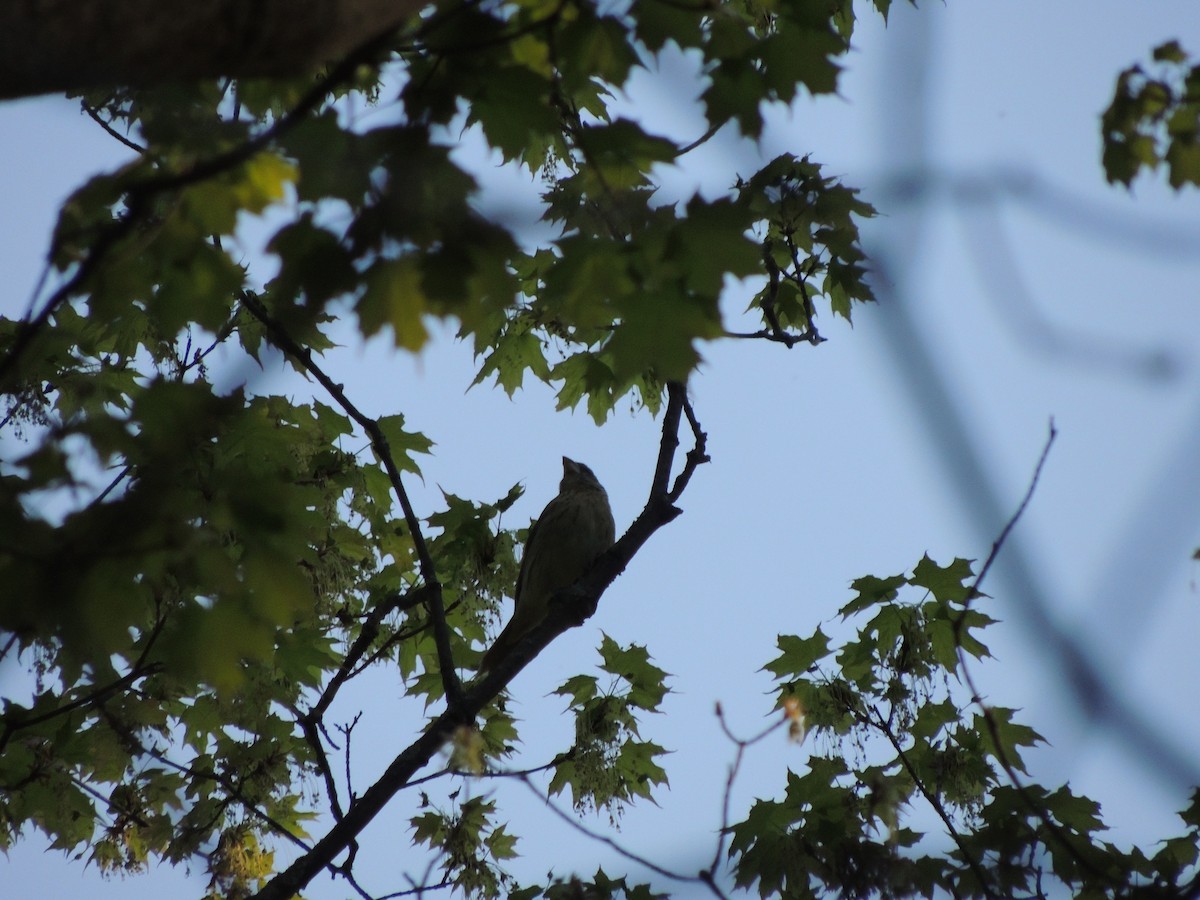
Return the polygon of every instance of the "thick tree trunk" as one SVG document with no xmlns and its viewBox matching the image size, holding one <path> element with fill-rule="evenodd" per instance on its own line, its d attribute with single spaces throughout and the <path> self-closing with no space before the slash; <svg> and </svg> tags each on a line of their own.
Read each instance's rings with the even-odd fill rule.
<svg viewBox="0 0 1200 900">
<path fill-rule="evenodd" d="M 310 71 L 397 26 L 423 6 L 423 0 L 194 0 L 182 4 L 165 0 L 0 0 L 0 100 L 119 84 L 141 86 L 219 76 L 260 77 L 293 77 Z"/>
</svg>

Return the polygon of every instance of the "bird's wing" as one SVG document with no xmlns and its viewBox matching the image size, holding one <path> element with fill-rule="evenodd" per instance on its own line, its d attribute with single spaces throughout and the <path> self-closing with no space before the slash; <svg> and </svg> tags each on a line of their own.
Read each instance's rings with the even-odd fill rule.
<svg viewBox="0 0 1200 900">
<path fill-rule="evenodd" d="M 548 506 L 539 518 L 530 526 L 514 591 L 514 605 L 513 614 L 492 645 L 485 653 L 481 660 L 480 671 L 490 668 L 496 661 L 506 655 L 511 649 L 538 621 L 539 613 L 521 602 L 533 555 L 529 552 L 534 545 L 539 523 L 547 518 Z"/>
<path fill-rule="evenodd" d="M 546 517 L 547 510 L 543 510 L 542 515 L 530 525 L 523 551 L 521 564 L 514 590 L 514 610 L 520 605 L 524 586 L 528 572 L 531 557 L 530 550 L 535 541 L 539 526 Z"/>
</svg>

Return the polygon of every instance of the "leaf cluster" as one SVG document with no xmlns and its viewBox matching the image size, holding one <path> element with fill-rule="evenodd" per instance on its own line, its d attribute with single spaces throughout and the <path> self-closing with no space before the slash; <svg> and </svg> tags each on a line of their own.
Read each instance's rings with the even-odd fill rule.
<svg viewBox="0 0 1200 900">
<path fill-rule="evenodd" d="M 1122 71 L 1117 80 L 1112 101 L 1102 115 L 1103 164 L 1108 180 L 1128 187 L 1143 169 L 1155 170 L 1165 164 L 1170 186 L 1178 190 L 1189 184 L 1200 185 L 1200 68 L 1176 40 L 1156 46 L 1152 54 L 1153 66 L 1148 69 L 1137 63 Z"/>
<path fill-rule="evenodd" d="M 627 805 L 638 798 L 651 799 L 654 786 L 667 784 L 667 774 L 656 759 L 668 753 L 660 744 L 640 739 L 638 717 L 639 712 L 656 712 L 669 689 L 665 685 L 667 673 L 652 664 L 646 648 L 635 644 L 623 649 L 605 634 L 601 646 L 601 671 L 611 677 L 611 684 L 602 691 L 598 676 L 576 675 L 554 692 L 570 698 L 569 710 L 574 714 L 575 739 L 570 749 L 556 761 L 548 792 L 553 796 L 569 788 L 573 806 L 578 812 L 605 810 L 614 823 Z"/>
<path fill-rule="evenodd" d="M 496 898 L 511 880 L 499 867 L 499 863 L 516 856 L 516 838 L 508 832 L 503 824 L 494 824 L 495 803 L 478 798 L 467 798 L 451 814 L 434 810 L 422 813 L 411 820 L 415 843 L 427 845 L 439 853 L 444 876 L 441 883 L 456 886 L 466 895 Z M 422 806 L 429 806 L 428 798 L 423 798 Z"/>
<path fill-rule="evenodd" d="M 649 886 L 644 884 L 630 885 L 625 877 L 613 878 L 606 874 L 602 868 L 598 868 L 595 874 L 589 879 L 574 876 L 568 879 L 559 879 L 544 887 L 534 887 L 512 891 L 510 897 L 514 900 L 532 900 L 537 897 L 544 897 L 548 900 L 575 900 L 582 897 L 600 900 L 661 900 L 669 895 L 653 892 Z"/>
<path fill-rule="evenodd" d="M 739 887 L 756 887 L 761 896 L 1005 897 L 1054 895 L 1056 885 L 1076 896 L 1182 896 L 1194 889 L 1199 833 L 1194 823 L 1195 802 L 1181 814 L 1188 834 L 1165 842 L 1153 857 L 1103 841 L 1099 804 L 1064 787 L 1049 789 L 1031 781 L 1022 753 L 1045 739 L 1016 719 L 1016 710 L 989 705 L 962 686 L 972 683 L 967 666 L 990 655 L 978 635 L 995 621 L 973 607 L 978 598 L 969 561 L 958 559 L 942 567 L 925 556 L 909 574 L 860 578 L 853 583 L 855 595 L 840 611 L 843 622 L 855 622 L 854 634 L 836 645 L 819 626 L 810 637 L 780 636 L 779 655 L 764 667 L 778 680 L 778 705 L 800 710 L 814 749 L 803 775 L 789 771 L 782 799 L 756 800 L 745 819 L 731 826 L 730 853 Z M 920 825 L 932 812 L 941 826 L 932 830 Z"/>
<path fill-rule="evenodd" d="M 494 801 L 464 796 L 462 781 L 514 752 L 521 735 L 502 700 L 471 694 L 481 715 L 451 723 L 502 596 L 511 591 L 522 534 L 502 524 L 520 489 L 487 503 L 445 491 L 437 508 L 412 511 L 403 487 L 435 446 L 395 409 L 368 417 L 329 373 L 334 326 L 414 352 L 428 347 L 437 322 L 451 322 L 479 357 L 477 376 L 515 395 L 528 375 L 555 388 L 557 405 L 606 421 L 623 398 L 665 418 L 711 342 L 732 337 L 817 345 L 821 314 L 850 318 L 853 304 L 872 300 L 857 227 L 874 209 L 808 156 L 781 155 L 755 172 L 729 173 L 725 193 L 668 200 L 657 189 L 667 171 L 685 169 L 690 151 L 725 127 L 757 139 L 767 105 L 834 93 L 856 21 L 851 0 L 714 2 L 519 0 L 509 3 L 435 4 L 396 33 L 389 48 L 292 82 L 219 82 L 89 94 L 85 108 L 136 150 L 127 166 L 92 178 L 64 202 L 48 254 L 50 290 L 28 321 L 0 320 L 0 425 L 15 432 L 0 464 L 0 651 L 28 664 L 28 692 L 5 698 L 0 715 L 0 848 L 31 827 L 108 871 L 142 872 L 156 859 L 204 868 L 214 897 L 301 890 L 273 873 L 278 843 L 309 855 L 309 830 L 348 828 L 365 806 L 348 775 L 357 710 L 345 710 L 342 686 L 372 670 L 392 671 L 412 709 L 413 773 L 450 740 L 447 801 L 428 801 L 410 821 L 419 850 L 435 860 L 441 883 L 473 896 L 654 896 L 603 872 L 518 890 L 500 867 L 517 849 Z M 1095 802 L 1030 780 L 1025 757 L 1042 739 L 1009 709 L 984 703 L 963 688 L 967 667 L 989 657 L 969 563 L 921 561 L 910 574 L 858 580 L 841 616 L 850 638 L 783 636 L 767 670 L 777 679 L 779 705 L 799 709 L 818 755 L 728 829 L 735 884 L 767 894 L 1039 896 L 1051 882 L 1081 896 L 1195 890 L 1197 800 L 1183 814 L 1186 830 L 1149 854 L 1108 844 Z M 600 670 L 561 685 L 574 725 L 571 746 L 553 758 L 548 792 L 613 822 L 668 781 L 662 746 L 641 736 L 643 714 L 661 709 L 666 677 L 643 648 L 603 640 Z M 1176 43 L 1155 50 L 1155 70 L 1127 69 L 1104 121 L 1108 177 L 1128 185 L 1141 168 L 1167 164 L 1172 186 L 1197 182 L 1197 70 Z M 524 170 L 551 236 L 535 245 L 482 203 L 477 174 L 454 148 L 463 129 L 482 137 L 498 162 Z M 614 102 L 669 53 L 693 64 L 703 133 L 680 138 Z M 246 375 L 280 356 L 313 390 L 287 394 L 258 390 Z M 262 254 L 246 244 L 250 222 L 270 232 Z M 324 867 L 352 879 L 354 853 Z"/>
</svg>

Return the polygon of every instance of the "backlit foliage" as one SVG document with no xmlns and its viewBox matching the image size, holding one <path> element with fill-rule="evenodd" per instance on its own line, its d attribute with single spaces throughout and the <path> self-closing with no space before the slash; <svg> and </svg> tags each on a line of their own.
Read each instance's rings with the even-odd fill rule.
<svg viewBox="0 0 1200 900">
<path fill-rule="evenodd" d="M 358 832 L 418 771 L 434 782 L 395 848 L 431 860 L 427 883 L 474 896 L 653 898 L 650 888 L 605 874 L 552 873 L 543 885 L 517 885 L 503 867 L 516 853 L 554 857 L 537 835 L 515 836 L 495 803 L 475 787 L 486 777 L 517 777 L 518 726 L 499 684 L 469 682 L 501 597 L 512 590 L 524 531 L 501 519 L 521 490 L 485 501 L 445 494 L 438 509 L 410 509 L 404 487 L 435 443 L 407 426 L 401 410 L 373 420 L 324 368 L 334 326 L 389 336 L 400 352 L 425 348 L 433 322 L 450 321 L 478 355 L 477 379 L 513 393 L 530 377 L 553 387 L 560 410 L 581 407 L 602 424 L 622 399 L 664 419 L 660 460 L 671 463 L 681 421 L 695 441 L 684 462 L 663 471 L 625 558 L 679 512 L 672 505 L 706 455 L 684 386 L 714 340 L 818 344 L 818 322 L 871 299 L 857 227 L 873 208 L 809 156 L 779 156 L 758 171 L 729 171 L 724 194 L 668 203 L 656 191 L 662 175 L 722 128 L 759 138 L 767 105 L 834 93 L 856 22 L 851 0 L 752 0 L 729 2 L 518 0 L 434 4 L 388 39 L 294 82 L 212 82 L 94 92 L 80 99 L 89 113 L 132 147 L 127 165 L 89 179 L 63 203 L 48 255 L 47 287 L 27 320 L 0 319 L 0 428 L 7 429 L 0 475 L 0 657 L 21 662 L 30 676 L 0 710 L 0 850 L 34 831 L 106 872 L 138 873 L 160 860 L 206 872 L 211 897 L 294 897 L 322 870 L 354 883 Z M 1148 856 L 1100 842 L 1096 805 L 1063 789 L 1016 783 L 1023 749 L 1040 739 L 1007 709 L 976 704 L 957 687 L 965 663 L 987 655 L 978 634 L 991 623 L 969 588 L 969 565 L 922 561 L 910 576 L 860 580 L 843 617 L 867 623 L 837 648 L 819 628 L 810 638 L 782 637 L 770 669 L 795 736 L 808 730 L 809 762 L 723 832 L 720 863 L 690 880 L 777 895 L 1040 895 L 1043 875 L 1084 896 L 1194 889 L 1198 802 L 1183 815 L 1187 830 Z M 574 735 L 543 769 L 549 794 L 608 821 L 665 790 L 667 749 L 641 737 L 640 718 L 659 709 L 668 689 L 647 648 L 604 640 L 601 667 L 562 684 Z M 1158 80 L 1125 72 L 1106 125 L 1109 176 L 1125 182 L 1161 154 L 1177 183 L 1194 180 L 1194 70 Z M 372 785 L 349 784 L 352 715 L 332 716 L 343 686 L 379 667 L 396 672 L 412 742 Z M 524 169 L 553 234 L 536 245 L 481 209 L 479 183 L 451 151 L 465 128 L 485 141 L 496 159 Z M 684 139 L 614 110 L 635 73 L 653 71 L 665 53 L 692 64 L 705 127 Z M 237 376 L 281 355 L 312 389 L 309 395 L 258 393 Z M 941 816 L 940 844 L 906 825 L 908 809 L 924 802 Z M 247 251 L 241 239 L 248 222 L 273 229 L 264 254 Z M 733 284 L 752 285 L 744 314 L 728 302 Z M 876 0 L 860 12 L 887 16 L 891 0 Z M 1178 52 L 1159 48 L 1164 66 L 1182 66 Z"/>
</svg>

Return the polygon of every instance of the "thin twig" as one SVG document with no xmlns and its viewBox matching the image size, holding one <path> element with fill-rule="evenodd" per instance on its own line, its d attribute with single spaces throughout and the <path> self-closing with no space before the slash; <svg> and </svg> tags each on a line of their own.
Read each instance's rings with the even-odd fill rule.
<svg viewBox="0 0 1200 900">
<path fill-rule="evenodd" d="M 424 586 L 419 586 L 405 593 L 396 593 L 375 605 L 363 623 L 357 636 L 346 653 L 338 670 L 323 691 L 318 701 L 304 716 L 314 720 L 319 719 L 329 708 L 343 684 L 352 677 L 354 668 L 378 636 L 382 620 L 393 612 L 411 609 L 423 601 Z"/>
<path fill-rule="evenodd" d="M 712 880 L 698 875 L 688 875 L 670 870 L 628 849 L 610 837 L 592 830 L 561 809 L 526 777 L 519 780 L 551 811 L 561 820 L 588 838 L 603 844 L 625 858 L 661 876 L 680 883 L 703 884 L 721 900 L 727 900 L 726 896 Z"/>
<path fill-rule="evenodd" d="M 286 900 L 304 889 L 318 873 L 327 868 L 390 801 L 433 758 L 460 727 L 470 724 L 499 694 L 519 670 L 564 629 L 583 623 L 595 610 L 600 597 L 651 536 L 682 513 L 680 509 L 666 500 L 665 486 L 678 437 L 677 431 L 682 413 L 683 385 L 670 394 L 660 442 L 660 466 L 668 473 L 660 486 L 657 480 L 652 484 L 645 507 L 616 544 L 602 555 L 575 585 L 553 595 L 548 616 L 491 669 L 466 687 L 459 704 L 451 705 L 429 721 L 421 734 L 394 758 L 385 771 L 360 797 L 355 797 L 342 821 L 335 823 L 313 848 L 271 879 L 253 896 L 258 900 Z"/>
<path fill-rule="evenodd" d="M 147 148 L 133 141 L 116 131 L 108 121 L 102 118 L 97 110 L 85 100 L 80 102 L 82 110 L 98 124 L 108 134 L 120 143 L 139 154 L 145 154 Z"/>
<path fill-rule="evenodd" d="M 345 740 L 344 749 L 344 767 L 347 792 L 351 804 L 355 803 L 356 797 L 353 787 L 351 771 L 351 746 L 352 732 L 360 720 L 362 715 L 361 711 L 356 714 L 349 724 L 338 726 L 338 730 L 342 732 Z"/>
<path fill-rule="evenodd" d="M 792 234 L 788 234 L 785 239 L 792 261 L 792 269 L 785 273 L 785 277 L 796 284 L 802 299 L 806 326 L 809 333 L 817 334 L 814 320 L 816 315 L 815 307 L 809 292 L 807 282 L 820 264 L 818 255 L 814 254 L 811 258 L 806 272 L 799 258 L 800 252 Z M 778 320 L 772 315 L 772 326 L 779 328 Z"/>
<path fill-rule="evenodd" d="M 702 429 L 690 401 L 687 397 L 685 385 L 676 385 L 680 395 L 681 409 L 687 419 L 693 435 L 693 446 L 686 455 L 685 464 L 666 497 L 667 501 L 673 504 L 683 493 L 699 465 L 707 463 L 711 460 L 706 451 L 707 434 Z M 673 390 L 669 384 L 668 391 Z"/>
<path fill-rule="evenodd" d="M 998 724 L 990 707 L 985 704 L 968 665 L 967 655 L 959 639 L 970 603 L 974 598 L 981 596 L 980 587 L 1008 537 L 1030 502 L 1057 432 L 1051 420 L 1048 436 L 1026 493 L 1016 511 L 1003 528 L 964 602 L 964 610 L 955 623 L 956 650 L 964 682 L 972 696 L 972 701 L 980 710 L 991 738 L 996 757 L 1023 803 L 1078 865 L 1099 879 L 1116 884 L 1113 877 L 1097 868 L 1089 859 L 1082 854 L 1042 806 L 1032 798 L 1004 748 Z"/>
<path fill-rule="evenodd" d="M 427 621 L 394 632 L 368 656 L 359 662 L 349 674 L 347 680 L 357 677 L 377 662 L 398 643 L 411 639 L 432 627 L 432 623 Z M 447 617 L 465 602 L 460 598 L 445 608 Z M 408 605 L 401 607 L 402 610 L 412 608 Z"/>
<path fill-rule="evenodd" d="M 440 583 L 418 519 L 402 481 L 401 474 L 378 422 L 362 412 L 350 401 L 341 385 L 334 382 L 314 360 L 310 349 L 297 343 L 256 297 L 246 291 L 242 297 L 243 304 L 265 327 L 274 343 L 313 376 L 346 413 L 364 430 L 388 476 L 394 493 L 402 509 L 418 560 L 419 568 L 426 587 L 425 597 L 433 627 L 435 643 L 444 693 L 450 706 L 456 705 L 461 699 L 462 690 L 454 666 Z"/>
<path fill-rule="evenodd" d="M 724 715 L 722 705 L 717 703 L 715 710 L 721 728 L 726 736 L 736 747 L 735 758 L 729 768 L 723 793 L 721 822 L 718 831 L 718 838 L 712 861 L 706 871 L 709 879 L 714 880 L 724 849 L 729 827 L 732 791 L 743 760 L 746 749 L 763 740 L 786 723 L 786 719 L 773 723 L 751 738 L 747 739 L 738 738 L 729 727 Z"/>
<path fill-rule="evenodd" d="M 353 890 L 364 900 L 379 900 L 375 896 L 366 891 L 357 881 L 352 872 L 347 869 L 343 866 L 338 866 L 333 870 L 336 875 L 346 880 Z"/>
<path fill-rule="evenodd" d="M 1057 431 L 1051 418 L 1048 435 L 1026 492 L 1016 511 L 1010 518 L 993 544 L 990 552 L 967 594 L 963 612 L 954 623 L 954 631 L 956 643 L 960 637 L 967 611 L 975 598 L 981 596 L 980 587 L 1012 530 L 1025 511 L 1033 496 L 1051 448 L 1057 436 Z"/>
<path fill-rule="evenodd" d="M 68 771 L 64 773 L 70 782 L 78 788 L 106 806 L 111 811 L 120 816 L 127 817 L 140 827 L 145 828 L 149 827 L 149 823 L 142 817 L 132 810 L 119 808 L 113 798 L 114 794 L 106 796 L 88 783 Z"/>
<path fill-rule="evenodd" d="M 217 332 L 212 342 L 202 350 L 198 350 L 189 361 L 185 352 L 184 361 L 177 374 L 180 379 L 191 369 L 202 364 L 207 357 L 211 354 L 232 335 L 236 327 L 240 310 L 236 305 L 230 316 Z M 219 244 L 219 236 L 214 236 L 214 243 Z"/>
<path fill-rule="evenodd" d="M 236 803 L 305 852 L 311 852 L 311 846 L 264 810 L 244 796 L 240 787 L 230 779 L 211 769 L 199 770 L 173 760 L 160 750 L 142 743 L 133 730 L 118 719 L 108 709 L 100 707 L 101 714 L 112 729 L 129 744 L 131 750 L 152 758 L 166 766 L 193 779 L 211 781 L 220 786 L 227 794 L 230 800 Z"/>
<path fill-rule="evenodd" d="M 997 895 L 991 890 L 981 864 L 970 851 L 965 841 L 936 793 L 927 786 L 889 725 L 875 709 L 873 717 L 857 710 L 848 710 L 857 720 L 873 727 L 885 736 L 893 748 L 909 776 L 926 801 L 943 822 L 948 832 L 976 879 L 985 897 L 993 898 Z"/>
<path fill-rule="evenodd" d="M 394 900 L 394 898 L 413 896 L 419 896 L 427 891 L 441 890 L 455 887 L 454 883 L 450 881 L 447 875 L 441 882 L 431 885 L 423 884 L 415 886 L 411 888 L 382 895 L 374 899 L 377 900 Z M 432 865 L 429 870 L 432 871 Z"/>
<path fill-rule="evenodd" d="M 61 706 L 41 714 L 22 718 L 12 718 L 5 722 L 3 731 L 0 735 L 0 753 L 4 750 L 13 734 L 78 710 L 99 705 L 113 695 L 132 686 L 134 682 L 162 670 L 162 664 L 157 662 L 150 665 L 135 667 L 128 673 L 115 681 Z"/>
<path fill-rule="evenodd" d="M 678 149 L 675 154 L 676 159 L 692 151 L 705 143 L 718 133 L 719 130 L 727 124 L 727 120 L 714 123 L 699 137 Z"/>
<path fill-rule="evenodd" d="M 342 819 L 344 815 L 333 773 L 324 747 L 321 740 L 319 731 L 315 722 L 303 715 L 297 710 L 293 710 L 306 742 L 312 750 L 317 768 L 325 784 L 326 792 L 329 798 L 330 809 L 335 821 Z"/>
<path fill-rule="evenodd" d="M 101 504 L 112 491 L 123 481 L 128 477 L 133 468 L 132 464 L 126 464 L 110 482 L 91 502 L 88 507 L 92 507 Z"/>
<path fill-rule="evenodd" d="M 773 255 L 774 242 L 769 237 L 762 242 L 762 261 L 767 274 L 767 284 L 759 307 L 768 327 L 752 332 L 741 332 L 723 331 L 724 337 L 742 339 L 759 339 L 782 343 L 789 349 L 802 341 L 815 346 L 826 340 L 818 332 L 813 321 L 812 304 L 803 277 L 782 272 Z M 804 300 L 807 328 L 803 333 L 790 332 L 780 323 L 776 309 L 778 293 L 781 281 L 785 276 L 797 284 Z M 798 269 L 800 265 L 796 253 L 794 244 L 789 239 L 789 245 L 792 249 L 793 263 Z"/>
<path fill-rule="evenodd" d="M 670 502 L 668 487 L 675 453 L 679 447 L 678 429 L 686 397 L 686 388 L 680 382 L 668 382 L 667 387 L 668 403 L 664 414 L 659 451 L 651 487 L 651 501 L 660 498 L 665 502 Z"/>
<path fill-rule="evenodd" d="M 761 329 L 754 332 L 741 332 L 723 331 L 722 337 L 737 339 L 745 339 L 764 340 L 781 343 L 790 348 L 799 343 L 808 343 L 815 346 L 827 340 L 815 331 L 809 331 L 802 333 L 795 333 L 784 331 L 776 331 L 769 329 Z"/>
<path fill-rule="evenodd" d="M 392 33 L 391 29 L 362 44 L 333 66 L 286 112 L 260 133 L 234 148 L 199 161 L 179 172 L 164 172 L 130 184 L 125 190 L 125 214 L 99 230 L 86 255 L 76 268 L 75 273 L 50 296 L 36 316 L 27 316 L 0 361 L 0 390 L 6 390 L 9 378 L 37 335 L 45 328 L 57 309 L 91 277 L 113 247 L 149 214 L 154 205 L 152 201 L 160 195 L 199 183 L 229 171 L 246 162 L 294 127 L 323 103 L 332 89 L 355 78 L 361 64 L 385 49 L 389 44 Z"/>
<path fill-rule="evenodd" d="M 452 776 L 466 778 L 521 778 L 546 771 L 559 765 L 563 762 L 573 758 L 574 754 L 567 752 L 559 755 L 547 763 L 527 769 L 517 770 L 503 770 L 489 769 L 481 771 L 474 771 L 447 767 L 422 778 L 411 780 L 405 787 L 406 789 L 428 783 L 447 776 Z"/>
</svg>

